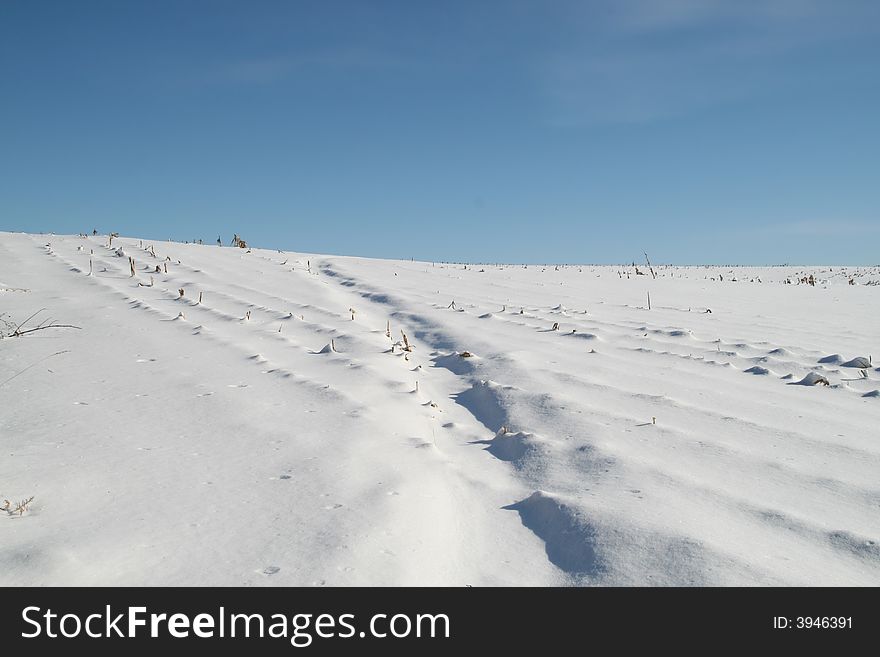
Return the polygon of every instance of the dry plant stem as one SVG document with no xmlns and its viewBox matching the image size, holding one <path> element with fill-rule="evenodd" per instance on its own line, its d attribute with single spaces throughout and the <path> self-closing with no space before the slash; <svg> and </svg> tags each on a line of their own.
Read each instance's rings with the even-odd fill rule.
<svg viewBox="0 0 880 657">
<path fill-rule="evenodd" d="M 35 317 L 47 309 L 43 308 L 33 314 L 16 326 L 14 330 L 4 337 L 19 337 L 37 331 L 52 328 L 68 328 L 81 329 L 78 326 L 62 324 L 57 324 L 51 319 L 46 319 L 39 323 L 36 327 L 22 330 L 24 326 Z"/>
<path fill-rule="evenodd" d="M 17 513 L 20 517 L 26 511 L 28 510 L 28 506 L 33 500 L 35 496 L 32 496 L 26 500 L 19 501 L 17 505 L 13 509 L 9 500 L 5 500 L 3 508 L 9 515 L 14 515 Z"/>
<path fill-rule="evenodd" d="M 36 331 L 54 328 L 69 328 L 74 329 L 81 330 L 81 327 L 72 325 L 60 324 L 47 324 L 49 325 L 35 327 L 35 328 L 25 330 L 14 333 L 12 337 L 16 337 L 28 334 Z"/>
<path fill-rule="evenodd" d="M 648 253 L 644 252 L 647 264 L 653 279 L 656 279 L 656 274 L 653 269 L 647 254 Z"/>
<path fill-rule="evenodd" d="M 11 381 L 20 375 L 51 357 L 69 352 L 69 350 L 63 350 L 49 355 L 39 360 L 27 367 L 23 369 L 14 375 L 5 380 L 0 383 L 0 387 Z"/>
<path fill-rule="evenodd" d="M 21 328 L 37 315 L 46 310 L 46 308 L 42 308 L 34 313 L 28 317 L 15 328 L 11 335 L 15 335 L 18 334 Z"/>
</svg>

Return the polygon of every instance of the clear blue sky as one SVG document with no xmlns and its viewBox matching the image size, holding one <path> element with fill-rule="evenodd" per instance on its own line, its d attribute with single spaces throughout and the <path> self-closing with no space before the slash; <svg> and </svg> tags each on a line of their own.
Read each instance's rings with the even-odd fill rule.
<svg viewBox="0 0 880 657">
<path fill-rule="evenodd" d="M 113 0 L 44 1 L 0 0 L 0 229 L 39 232 L 114 231 L 153 238 L 228 240 L 235 231 L 256 245 L 318 252 L 444 260 L 559 262 L 621 262 L 639 258 L 645 249 L 658 262 L 875 264 L 880 256 L 880 1 L 658 0 L 456 2 Z"/>
</svg>

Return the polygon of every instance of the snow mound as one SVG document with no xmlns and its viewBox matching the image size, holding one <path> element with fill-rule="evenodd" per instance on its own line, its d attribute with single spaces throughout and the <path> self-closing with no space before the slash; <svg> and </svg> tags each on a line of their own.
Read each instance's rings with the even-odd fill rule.
<svg viewBox="0 0 880 657">
<path fill-rule="evenodd" d="M 529 452 L 540 448 L 540 442 L 535 435 L 527 432 L 505 433 L 500 432 L 490 441 L 490 445 L 487 449 L 492 455 L 501 460 L 506 461 L 521 461 Z"/>
<path fill-rule="evenodd" d="M 548 560 L 567 573 L 594 576 L 601 574 L 605 569 L 596 552 L 598 532 L 594 526 L 575 509 L 551 495 L 539 490 L 524 500 L 503 508 L 517 511 L 524 526 L 528 528 L 544 541 Z"/>
<path fill-rule="evenodd" d="M 839 354 L 832 354 L 819 359 L 817 363 L 824 364 L 840 364 L 843 359 Z"/>
<path fill-rule="evenodd" d="M 861 397 L 870 398 L 876 398 L 880 397 L 880 390 L 876 389 L 869 392 L 864 393 Z"/>
<path fill-rule="evenodd" d="M 505 399 L 507 391 L 514 390 L 509 386 L 503 386 L 493 381 L 482 380 L 472 384 L 471 388 L 464 391 L 455 396 L 456 402 L 466 408 L 480 422 L 490 430 L 497 433 L 505 426 L 509 426 L 509 419 Z M 467 361 L 471 359 L 460 359 Z"/>
<path fill-rule="evenodd" d="M 842 367 L 848 367 L 862 369 L 867 369 L 872 366 L 871 359 L 866 357 L 857 357 L 841 364 Z"/>
<path fill-rule="evenodd" d="M 875 563 L 880 563 L 880 543 L 867 537 L 843 530 L 836 530 L 828 533 L 827 536 L 829 540 L 835 548 L 848 552 L 859 558 L 871 561 Z"/>
<path fill-rule="evenodd" d="M 571 332 L 564 335 L 571 337 L 587 340 L 597 340 L 599 339 L 597 335 L 592 333 L 586 332 L 582 333 L 576 332 Z"/>
<path fill-rule="evenodd" d="M 801 380 L 788 385 L 794 385 L 811 386 L 820 385 L 829 386 L 830 384 L 826 378 L 815 372 L 810 372 Z"/>
<path fill-rule="evenodd" d="M 471 373 L 475 368 L 475 361 L 479 361 L 479 357 L 468 351 L 463 352 L 453 352 L 450 354 L 440 355 L 432 359 L 436 366 L 444 368 L 455 374 L 460 375 Z M 465 352 L 469 356 L 462 356 Z"/>
<path fill-rule="evenodd" d="M 756 365 L 745 370 L 743 372 L 755 375 L 766 375 L 771 372 L 766 368 L 762 367 Z"/>
</svg>

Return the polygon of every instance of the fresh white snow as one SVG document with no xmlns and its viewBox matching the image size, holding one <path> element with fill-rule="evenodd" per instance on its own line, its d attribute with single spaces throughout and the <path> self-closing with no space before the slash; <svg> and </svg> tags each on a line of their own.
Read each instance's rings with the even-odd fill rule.
<svg viewBox="0 0 880 657">
<path fill-rule="evenodd" d="M 0 233 L 0 329 L 4 333 L 43 308 L 22 330 L 49 320 L 82 328 L 49 328 L 0 341 L 0 502 L 33 499 L 23 514 L 0 513 L 0 585 L 880 585 L 880 267 L 655 267 L 656 280 L 645 266 L 601 266 L 472 265 L 380 260 L 118 238 Z"/>
</svg>

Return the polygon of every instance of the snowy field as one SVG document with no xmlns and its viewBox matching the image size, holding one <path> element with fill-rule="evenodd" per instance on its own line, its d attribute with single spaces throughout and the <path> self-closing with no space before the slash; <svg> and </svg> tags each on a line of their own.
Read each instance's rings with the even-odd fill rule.
<svg viewBox="0 0 880 657">
<path fill-rule="evenodd" d="M 0 585 L 880 585 L 880 267 L 665 267 L 601 266 L 470 265 L 381 260 L 114 238 L 0 233 L 0 329 L 8 336 L 33 313 L 41 312 L 0 343 L 0 500 L 11 500 L 0 521 Z M 52 321 L 81 328 L 46 328 Z"/>
</svg>

